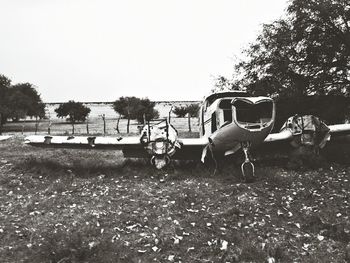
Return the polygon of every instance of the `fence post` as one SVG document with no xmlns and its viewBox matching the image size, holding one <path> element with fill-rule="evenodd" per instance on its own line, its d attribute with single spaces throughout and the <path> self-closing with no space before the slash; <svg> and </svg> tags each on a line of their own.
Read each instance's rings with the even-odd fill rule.
<svg viewBox="0 0 350 263">
<path fill-rule="evenodd" d="M 88 136 L 89 134 L 89 128 L 88 117 L 86 120 L 86 129 Z"/>
<path fill-rule="evenodd" d="M 103 121 L 103 125 L 104 137 L 106 134 L 106 125 L 105 114 L 101 114 L 103 115 L 101 116 Z"/>
<path fill-rule="evenodd" d="M 168 114 L 168 121 L 170 125 L 171 119 L 171 114 L 173 107 L 173 106 L 172 104 Z"/>
</svg>

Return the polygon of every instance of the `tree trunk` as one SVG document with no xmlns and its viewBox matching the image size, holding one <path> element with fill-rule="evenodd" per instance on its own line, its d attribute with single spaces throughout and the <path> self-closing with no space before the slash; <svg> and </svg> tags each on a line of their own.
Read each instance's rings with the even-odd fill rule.
<svg viewBox="0 0 350 263">
<path fill-rule="evenodd" d="M 129 133 L 130 117 L 128 117 L 127 126 L 127 133 Z"/>
<path fill-rule="evenodd" d="M 191 132 L 191 116 L 192 115 L 188 114 L 188 122 L 189 132 Z"/>
<path fill-rule="evenodd" d="M 2 115 L 0 112 L 0 135 L 2 135 Z"/>
<path fill-rule="evenodd" d="M 52 125 L 51 120 L 49 120 L 48 131 L 49 136 L 51 133 L 51 123 Z"/>
<path fill-rule="evenodd" d="M 119 128 L 119 124 L 121 116 L 119 116 L 117 120 L 116 130 L 119 134 L 120 133 Z"/>
<path fill-rule="evenodd" d="M 75 130 L 74 121 L 73 123 L 72 121 L 72 133 L 74 136 Z"/>
<path fill-rule="evenodd" d="M 37 134 L 38 130 L 38 118 L 36 115 L 35 129 L 35 136 Z"/>
<path fill-rule="evenodd" d="M 89 133 L 89 127 L 88 120 L 86 120 L 86 129 L 88 135 Z"/>
</svg>

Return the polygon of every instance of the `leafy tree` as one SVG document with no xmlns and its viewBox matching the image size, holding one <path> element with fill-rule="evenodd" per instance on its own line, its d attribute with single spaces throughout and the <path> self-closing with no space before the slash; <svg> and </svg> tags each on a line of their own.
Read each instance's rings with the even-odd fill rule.
<svg viewBox="0 0 350 263">
<path fill-rule="evenodd" d="M 2 128 L 3 124 L 7 121 L 7 117 L 9 113 L 10 109 L 10 106 L 8 102 L 9 87 L 11 86 L 11 80 L 5 76 L 4 75 L 0 75 L 0 135 L 2 132 Z"/>
<path fill-rule="evenodd" d="M 150 101 L 148 98 L 142 99 L 135 97 L 121 97 L 113 103 L 113 108 L 114 110 L 128 120 L 127 125 L 127 133 L 129 133 L 130 119 L 137 119 L 140 123 L 144 124 L 144 119 L 147 121 L 159 117 L 159 112 L 154 109 L 155 103 Z"/>
<path fill-rule="evenodd" d="M 40 96 L 33 85 L 29 83 L 24 83 L 13 85 L 11 85 L 11 80 L 4 75 L 0 75 L 0 115 L 1 122 L 0 126 L 6 122 L 8 118 L 12 118 L 14 122 L 17 121 L 21 118 L 24 118 L 28 116 L 32 117 L 36 117 L 43 118 L 45 115 L 45 106 L 42 101 Z"/>
<path fill-rule="evenodd" d="M 187 110 L 187 106 L 175 106 L 173 110 L 173 113 L 178 117 L 185 117 L 188 112 Z"/>
<path fill-rule="evenodd" d="M 214 79 L 214 87 L 212 90 L 213 94 L 215 92 L 221 91 L 225 91 L 234 89 L 236 90 L 240 88 L 231 80 L 223 76 L 219 76 Z"/>
<path fill-rule="evenodd" d="M 196 117 L 198 114 L 199 108 L 199 104 L 191 104 L 187 106 L 188 118 L 189 133 L 190 131 L 191 133 L 191 117 Z"/>
<path fill-rule="evenodd" d="M 8 118 L 9 117 L 13 119 L 13 121 L 17 121 L 21 118 L 25 118 L 26 116 L 43 118 L 45 115 L 45 106 L 42 101 L 40 96 L 32 84 L 28 83 L 20 83 L 22 84 L 17 84 L 13 86 L 9 89 L 8 102 L 11 106 Z"/>
<path fill-rule="evenodd" d="M 189 104 L 191 105 L 175 107 L 173 111 L 178 117 L 185 117 L 186 115 L 188 116 L 188 120 L 189 132 L 191 132 L 191 117 L 196 117 L 198 113 L 199 109 L 199 104 Z"/>
<path fill-rule="evenodd" d="M 158 111 L 154 109 L 155 105 L 155 102 L 152 102 L 147 98 L 140 100 L 140 107 L 138 107 L 136 113 L 135 111 L 135 116 L 138 121 L 139 122 L 143 124 L 144 124 L 144 121 L 150 121 L 150 120 L 159 118 L 159 113 Z"/>
<path fill-rule="evenodd" d="M 57 117 L 61 118 L 66 117 L 67 117 L 67 121 L 71 122 L 73 126 L 73 128 L 75 123 L 81 121 L 85 121 L 91 110 L 80 102 L 76 102 L 72 100 L 69 101 L 60 105 L 55 111 L 57 113 Z"/>
<path fill-rule="evenodd" d="M 245 51 L 247 59 L 236 65 L 237 75 L 236 83 L 247 88 L 255 94 L 279 95 L 283 97 L 294 96 L 300 97 L 312 94 L 349 94 L 350 74 L 350 27 L 348 23 L 350 19 L 350 7 L 347 0 L 312 0 L 308 1 L 292 0 L 288 8 L 286 18 L 275 21 L 273 23 L 264 25 L 262 32 L 258 37 L 255 43 L 251 44 Z"/>
</svg>

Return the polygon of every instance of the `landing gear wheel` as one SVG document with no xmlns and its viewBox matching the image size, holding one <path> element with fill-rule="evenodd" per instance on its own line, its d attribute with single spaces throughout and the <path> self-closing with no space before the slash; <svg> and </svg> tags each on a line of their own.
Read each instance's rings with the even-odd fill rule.
<svg viewBox="0 0 350 263">
<path fill-rule="evenodd" d="M 254 165 L 250 160 L 250 155 L 249 150 L 250 152 L 251 143 L 249 142 L 244 142 L 241 144 L 245 157 L 245 161 L 242 163 L 241 168 L 242 174 L 246 183 L 250 183 L 255 181 L 255 169 Z"/>
</svg>

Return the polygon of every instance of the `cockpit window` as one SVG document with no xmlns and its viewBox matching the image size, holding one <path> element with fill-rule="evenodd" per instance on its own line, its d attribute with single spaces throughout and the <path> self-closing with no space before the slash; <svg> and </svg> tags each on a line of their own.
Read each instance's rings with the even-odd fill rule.
<svg viewBox="0 0 350 263">
<path fill-rule="evenodd" d="M 273 104 L 271 101 L 261 102 L 257 104 L 253 104 L 245 102 L 245 101 L 238 100 L 234 102 L 234 106 L 236 109 L 236 118 L 238 122 L 250 123 L 254 123 L 265 122 L 270 121 L 272 118 L 273 108 Z"/>
<path fill-rule="evenodd" d="M 224 120 L 222 121 L 231 123 L 232 121 L 232 105 L 231 103 L 232 99 L 223 99 L 219 104 L 219 108 L 223 110 L 223 114 Z"/>
</svg>

